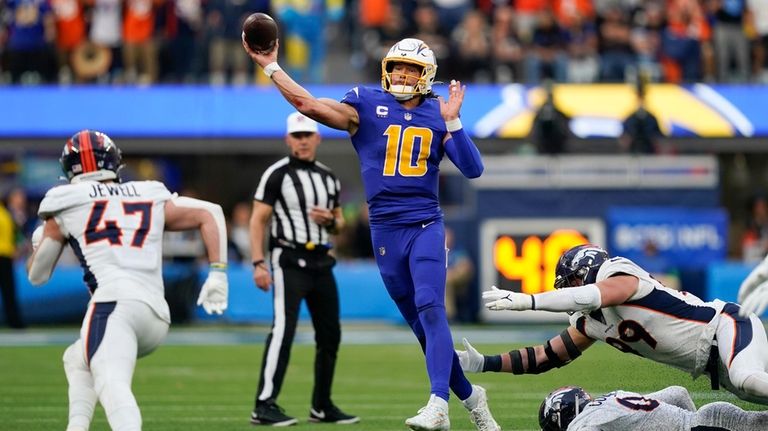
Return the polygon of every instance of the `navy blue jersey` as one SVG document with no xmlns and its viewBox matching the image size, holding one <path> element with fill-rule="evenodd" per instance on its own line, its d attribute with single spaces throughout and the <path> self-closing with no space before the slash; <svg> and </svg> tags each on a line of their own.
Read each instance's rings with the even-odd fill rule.
<svg viewBox="0 0 768 431">
<path fill-rule="evenodd" d="M 442 217 L 438 199 L 439 164 L 445 153 L 443 143 L 447 130 L 440 112 L 439 100 L 435 98 L 426 98 L 418 107 L 409 110 L 404 108 L 392 95 L 379 88 L 355 87 L 346 94 L 341 102 L 348 104 L 357 110 L 360 120 L 359 128 L 351 139 L 360 160 L 362 178 L 364 183 L 372 227 L 382 223 L 403 225 L 438 219 Z"/>
</svg>

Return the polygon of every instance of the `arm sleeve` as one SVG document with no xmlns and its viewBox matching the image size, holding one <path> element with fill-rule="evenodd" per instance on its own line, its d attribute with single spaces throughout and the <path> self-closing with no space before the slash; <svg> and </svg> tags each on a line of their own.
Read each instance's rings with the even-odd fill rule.
<svg viewBox="0 0 768 431">
<path fill-rule="evenodd" d="M 601 307 L 601 294 L 599 288 L 594 284 L 588 284 L 588 285 L 563 289 L 541 293 L 533 295 L 533 309 L 558 312 L 563 311 L 569 311 L 573 312 L 582 311 L 590 311 L 595 310 Z"/>
<path fill-rule="evenodd" d="M 451 137 L 445 143 L 446 153 L 451 161 L 456 165 L 465 177 L 470 178 L 477 178 L 482 174 L 484 167 L 479 150 L 463 128 L 451 133 Z"/>
</svg>

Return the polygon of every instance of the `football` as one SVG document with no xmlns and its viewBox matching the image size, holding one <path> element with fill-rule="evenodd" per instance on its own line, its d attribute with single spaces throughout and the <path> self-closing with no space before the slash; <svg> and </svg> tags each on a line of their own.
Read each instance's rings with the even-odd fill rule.
<svg viewBox="0 0 768 431">
<path fill-rule="evenodd" d="M 264 13 L 253 13 L 244 21 L 243 28 L 243 32 L 244 38 L 251 50 L 261 53 L 268 53 L 274 48 L 278 37 L 278 26 L 274 19 L 270 16 Z"/>
</svg>

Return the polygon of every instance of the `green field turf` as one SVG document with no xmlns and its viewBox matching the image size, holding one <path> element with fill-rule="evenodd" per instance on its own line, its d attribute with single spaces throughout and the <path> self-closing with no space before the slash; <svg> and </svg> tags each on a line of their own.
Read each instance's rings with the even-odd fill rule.
<svg viewBox="0 0 768 431">
<path fill-rule="evenodd" d="M 134 391 L 143 415 L 144 429 L 148 431 L 243 430 L 255 429 L 247 422 L 256 386 L 262 349 L 261 345 L 232 345 L 228 346 L 163 346 L 153 354 L 139 361 L 134 380 Z M 363 422 L 353 425 L 320 425 L 306 423 L 311 392 L 313 348 L 307 345 L 294 345 L 291 363 L 279 402 L 289 414 L 300 418 L 300 424 L 291 429 L 405 430 L 402 422 L 426 402 L 429 390 L 421 352 L 415 345 L 342 345 L 334 387 L 334 401 L 344 410 L 361 416 Z M 763 409 L 757 405 L 741 402 L 725 391 L 711 392 L 706 377 L 694 382 L 682 372 L 626 354 L 622 354 L 604 345 L 596 345 L 570 366 L 538 376 L 514 376 L 510 374 L 490 374 L 470 375 L 472 381 L 487 387 L 493 413 L 504 430 L 538 430 L 536 415 L 539 402 L 551 389 L 568 384 L 578 384 L 595 394 L 619 388 L 648 393 L 674 383 L 688 387 L 698 405 L 715 400 L 731 401 L 747 409 Z M 0 347 L 0 431 L 65 430 L 67 415 L 67 389 L 60 359 L 65 347 L 58 345 L 39 347 Z M 474 430 L 462 406 L 454 398 L 450 401 L 452 430 Z M 109 430 L 103 411 L 99 407 L 91 431 Z M 477 348 L 486 354 L 509 350 L 509 345 L 477 344 Z"/>
</svg>

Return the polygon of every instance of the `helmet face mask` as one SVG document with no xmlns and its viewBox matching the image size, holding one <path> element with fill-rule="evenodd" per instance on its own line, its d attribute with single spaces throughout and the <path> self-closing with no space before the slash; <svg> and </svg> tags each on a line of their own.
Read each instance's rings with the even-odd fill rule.
<svg viewBox="0 0 768 431">
<path fill-rule="evenodd" d="M 566 386 L 555 390 L 550 393 L 540 405 L 538 419 L 542 431 L 566 431 L 569 425 L 574 419 L 592 399 L 590 395 L 580 387 L 574 386 Z"/>
<path fill-rule="evenodd" d="M 71 183 L 75 183 L 86 180 L 98 181 L 111 180 L 119 180 L 119 171 L 123 166 L 121 152 L 112 140 L 105 134 L 97 131 L 87 130 L 82 130 L 71 137 L 65 145 L 59 160 L 66 179 Z"/>
<path fill-rule="evenodd" d="M 558 262 L 555 272 L 555 281 L 554 288 L 557 289 L 580 286 L 588 284 L 595 283 L 600 266 L 610 257 L 604 249 L 592 244 L 584 244 L 572 248 L 563 253 Z"/>
<path fill-rule="evenodd" d="M 408 100 L 417 95 L 426 95 L 431 92 L 436 74 L 437 66 L 433 51 L 421 39 L 407 38 L 396 43 L 389 51 L 381 62 L 382 76 L 381 85 L 384 90 L 390 93 L 398 100 Z M 393 70 L 396 63 L 406 63 L 419 67 L 422 71 L 416 83 L 412 85 L 400 84 L 394 84 Z"/>
</svg>

